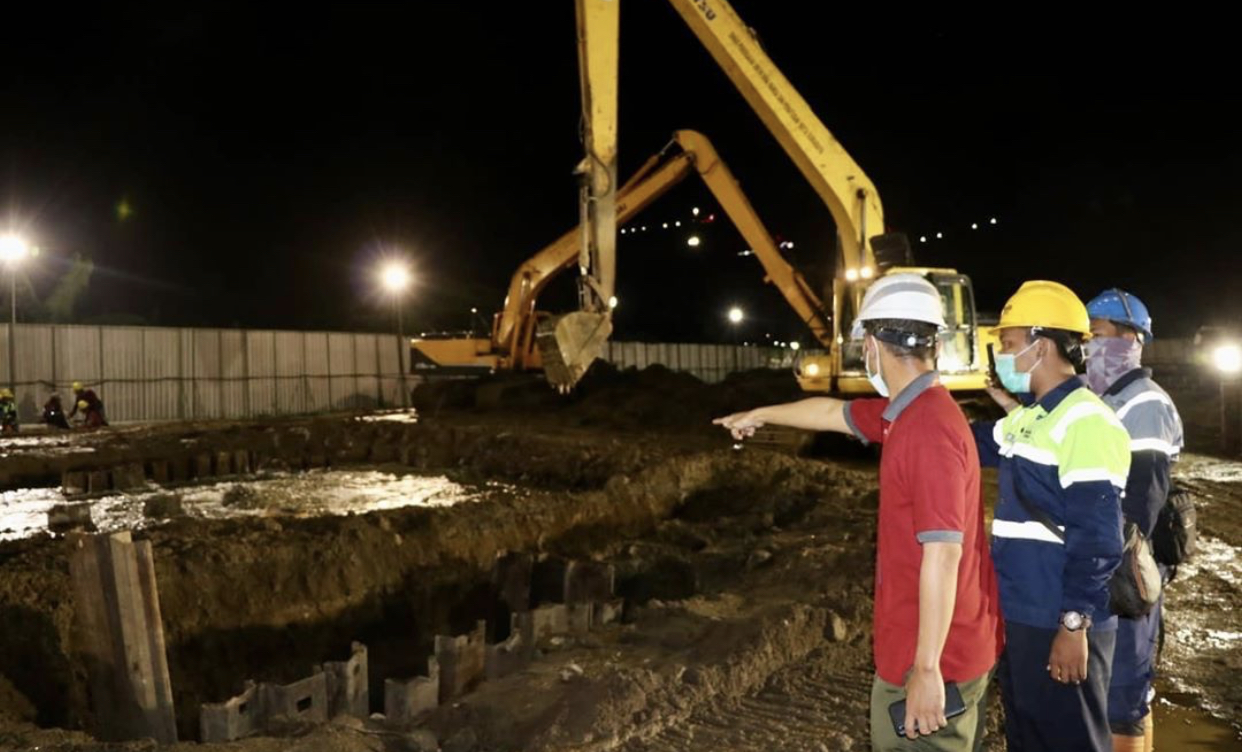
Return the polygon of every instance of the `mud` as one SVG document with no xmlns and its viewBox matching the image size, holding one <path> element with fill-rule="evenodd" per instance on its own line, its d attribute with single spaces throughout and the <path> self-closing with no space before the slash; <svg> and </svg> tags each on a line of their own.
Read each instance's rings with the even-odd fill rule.
<svg viewBox="0 0 1242 752">
<path fill-rule="evenodd" d="M 198 704 L 237 695 L 246 679 L 285 682 L 308 675 L 311 665 L 345 658 L 354 639 L 369 647 L 372 711 L 382 711 L 382 680 L 421 674 L 435 634 L 460 634 L 493 614 L 488 573 L 498 551 L 525 551 L 612 562 L 626 606 L 621 623 L 575 638 L 553 639 L 525 671 L 494 681 L 431 714 L 419 728 L 398 728 L 378 718 L 311 727 L 290 722 L 268 736 L 193 750 L 479 750 L 867 750 L 867 704 L 871 678 L 870 609 L 876 496 L 874 461 L 807 459 L 748 447 L 740 451 L 704 425 L 713 414 L 781 396 L 784 385 L 759 379 L 706 388 L 660 372 L 605 374 L 584 395 L 542 412 L 531 405 L 455 412 L 444 404 L 418 417 L 296 419 L 267 425 L 225 424 L 134 429 L 6 447 L 26 467 L 60 468 L 106 456 L 108 463 L 242 449 L 262 458 L 263 477 L 197 480 L 94 498 L 98 525 L 134 527 L 153 543 L 181 738 L 195 738 Z M 1242 465 L 1189 455 L 1177 471 L 1202 497 L 1203 550 L 1168 589 L 1169 626 L 1156 705 L 1158 749 L 1238 749 L 1242 699 L 1236 684 L 1242 609 Z M 32 529 L 0 548 L 0 749 L 104 750 L 80 730 L 90 717 L 70 633 L 73 606 L 63 541 Z M 5 518 L 38 517 L 29 505 L 57 501 L 52 487 L 5 494 Z M 993 704 L 987 750 L 1002 750 L 999 709 Z M 151 749 L 141 742 L 106 749 Z"/>
</svg>

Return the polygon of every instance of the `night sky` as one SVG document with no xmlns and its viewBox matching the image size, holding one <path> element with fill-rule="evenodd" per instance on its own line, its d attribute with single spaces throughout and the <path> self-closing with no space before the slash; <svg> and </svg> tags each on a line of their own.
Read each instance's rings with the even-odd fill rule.
<svg viewBox="0 0 1242 752">
<path fill-rule="evenodd" d="M 0 197 L 9 227 L 26 233 L 43 249 L 23 280 L 18 305 L 35 316 L 75 255 L 92 260 L 96 271 L 74 314 L 74 321 L 345 330 L 390 327 L 391 310 L 375 292 L 374 267 L 384 254 L 405 253 L 419 277 L 406 315 L 414 331 L 468 327 L 472 305 L 490 315 L 516 265 L 576 222 L 579 102 L 572 2 L 554 2 L 425 2 L 335 10 L 222 8 L 203 12 L 115 10 L 94 18 L 68 12 L 26 19 L 9 16 L 0 55 Z M 872 17 L 843 17 L 837 4 L 734 0 L 780 67 L 879 187 L 890 226 L 913 235 L 917 262 L 958 268 L 973 277 L 981 309 L 995 311 L 1023 278 L 1053 278 L 1071 285 L 1086 299 L 1106 286 L 1125 285 L 1153 307 L 1157 337 L 1242 318 L 1242 266 L 1234 259 L 1242 241 L 1237 65 L 1203 27 L 1182 36 L 1165 19 L 918 19 L 878 6 Z M 626 0 L 622 11 L 621 172 L 626 176 L 680 128 L 700 129 L 714 141 L 772 231 L 796 244 L 789 258 L 818 284 L 831 272 L 833 225 L 823 205 L 669 5 L 655 0 Z M 736 303 L 749 313 L 741 338 L 809 339 L 780 299 L 723 215 L 700 231 L 702 246 L 687 247 L 691 206 L 715 213 L 708 191 L 691 178 L 639 217 L 651 232 L 620 238 L 617 339 L 729 341 L 725 310 Z M 568 275 L 545 299 L 551 311 L 573 305 Z M 681 219 L 683 229 L 655 230 Z"/>
</svg>

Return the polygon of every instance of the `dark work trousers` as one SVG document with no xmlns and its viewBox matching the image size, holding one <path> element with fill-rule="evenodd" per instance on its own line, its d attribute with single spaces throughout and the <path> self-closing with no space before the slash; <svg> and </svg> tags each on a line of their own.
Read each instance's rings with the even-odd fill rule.
<svg viewBox="0 0 1242 752">
<path fill-rule="evenodd" d="M 1005 727 L 1009 752 L 1112 752 L 1112 743 L 1107 711 L 1108 692 L 1116 635 L 1114 631 L 1088 632 L 1088 673 L 1086 681 L 1078 685 L 1060 683 L 1051 678 L 1048 666 L 1052 643 L 1058 630 L 1006 623 L 1006 644 L 998 668 L 1005 714 Z"/>
</svg>

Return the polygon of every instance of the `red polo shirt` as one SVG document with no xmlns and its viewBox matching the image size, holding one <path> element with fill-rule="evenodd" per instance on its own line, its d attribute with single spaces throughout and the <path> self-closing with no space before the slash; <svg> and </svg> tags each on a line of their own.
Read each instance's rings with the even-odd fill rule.
<svg viewBox="0 0 1242 752">
<path fill-rule="evenodd" d="M 893 399 L 857 399 L 846 404 L 845 417 L 852 430 L 863 441 L 882 443 L 873 644 L 877 675 L 888 683 L 902 685 L 915 658 L 919 620 L 919 581 L 923 542 L 961 542 L 962 548 L 952 622 L 939 665 L 946 681 L 968 681 L 982 676 L 995 665 L 1002 644 L 999 602 L 996 579 L 984 531 L 979 462 L 975 442 L 963 413 L 946 389 L 935 382 L 934 372 L 917 378 Z"/>
</svg>

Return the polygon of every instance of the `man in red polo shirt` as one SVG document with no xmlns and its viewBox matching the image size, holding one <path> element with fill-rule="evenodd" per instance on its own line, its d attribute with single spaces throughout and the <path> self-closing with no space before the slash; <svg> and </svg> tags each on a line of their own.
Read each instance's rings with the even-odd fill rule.
<svg viewBox="0 0 1242 752">
<path fill-rule="evenodd" d="M 853 434 L 864 442 L 882 443 L 873 643 L 876 671 L 871 700 L 872 750 L 980 750 L 986 718 L 986 687 L 1001 648 L 1000 602 L 983 524 L 978 455 L 967 420 L 946 389 L 938 383 L 935 360 L 939 330 L 944 326 L 940 297 L 934 286 L 918 274 L 893 274 L 876 281 L 866 293 L 854 331 L 855 338 L 864 338 L 865 371 L 882 398 L 845 401 L 820 397 L 756 409 L 715 420 L 741 440 L 766 423 Z M 917 746 L 897 736 L 889 707 L 905 699 L 904 732 Z M 946 706 L 950 683 L 960 694 L 966 711 L 949 719 Z"/>
</svg>

